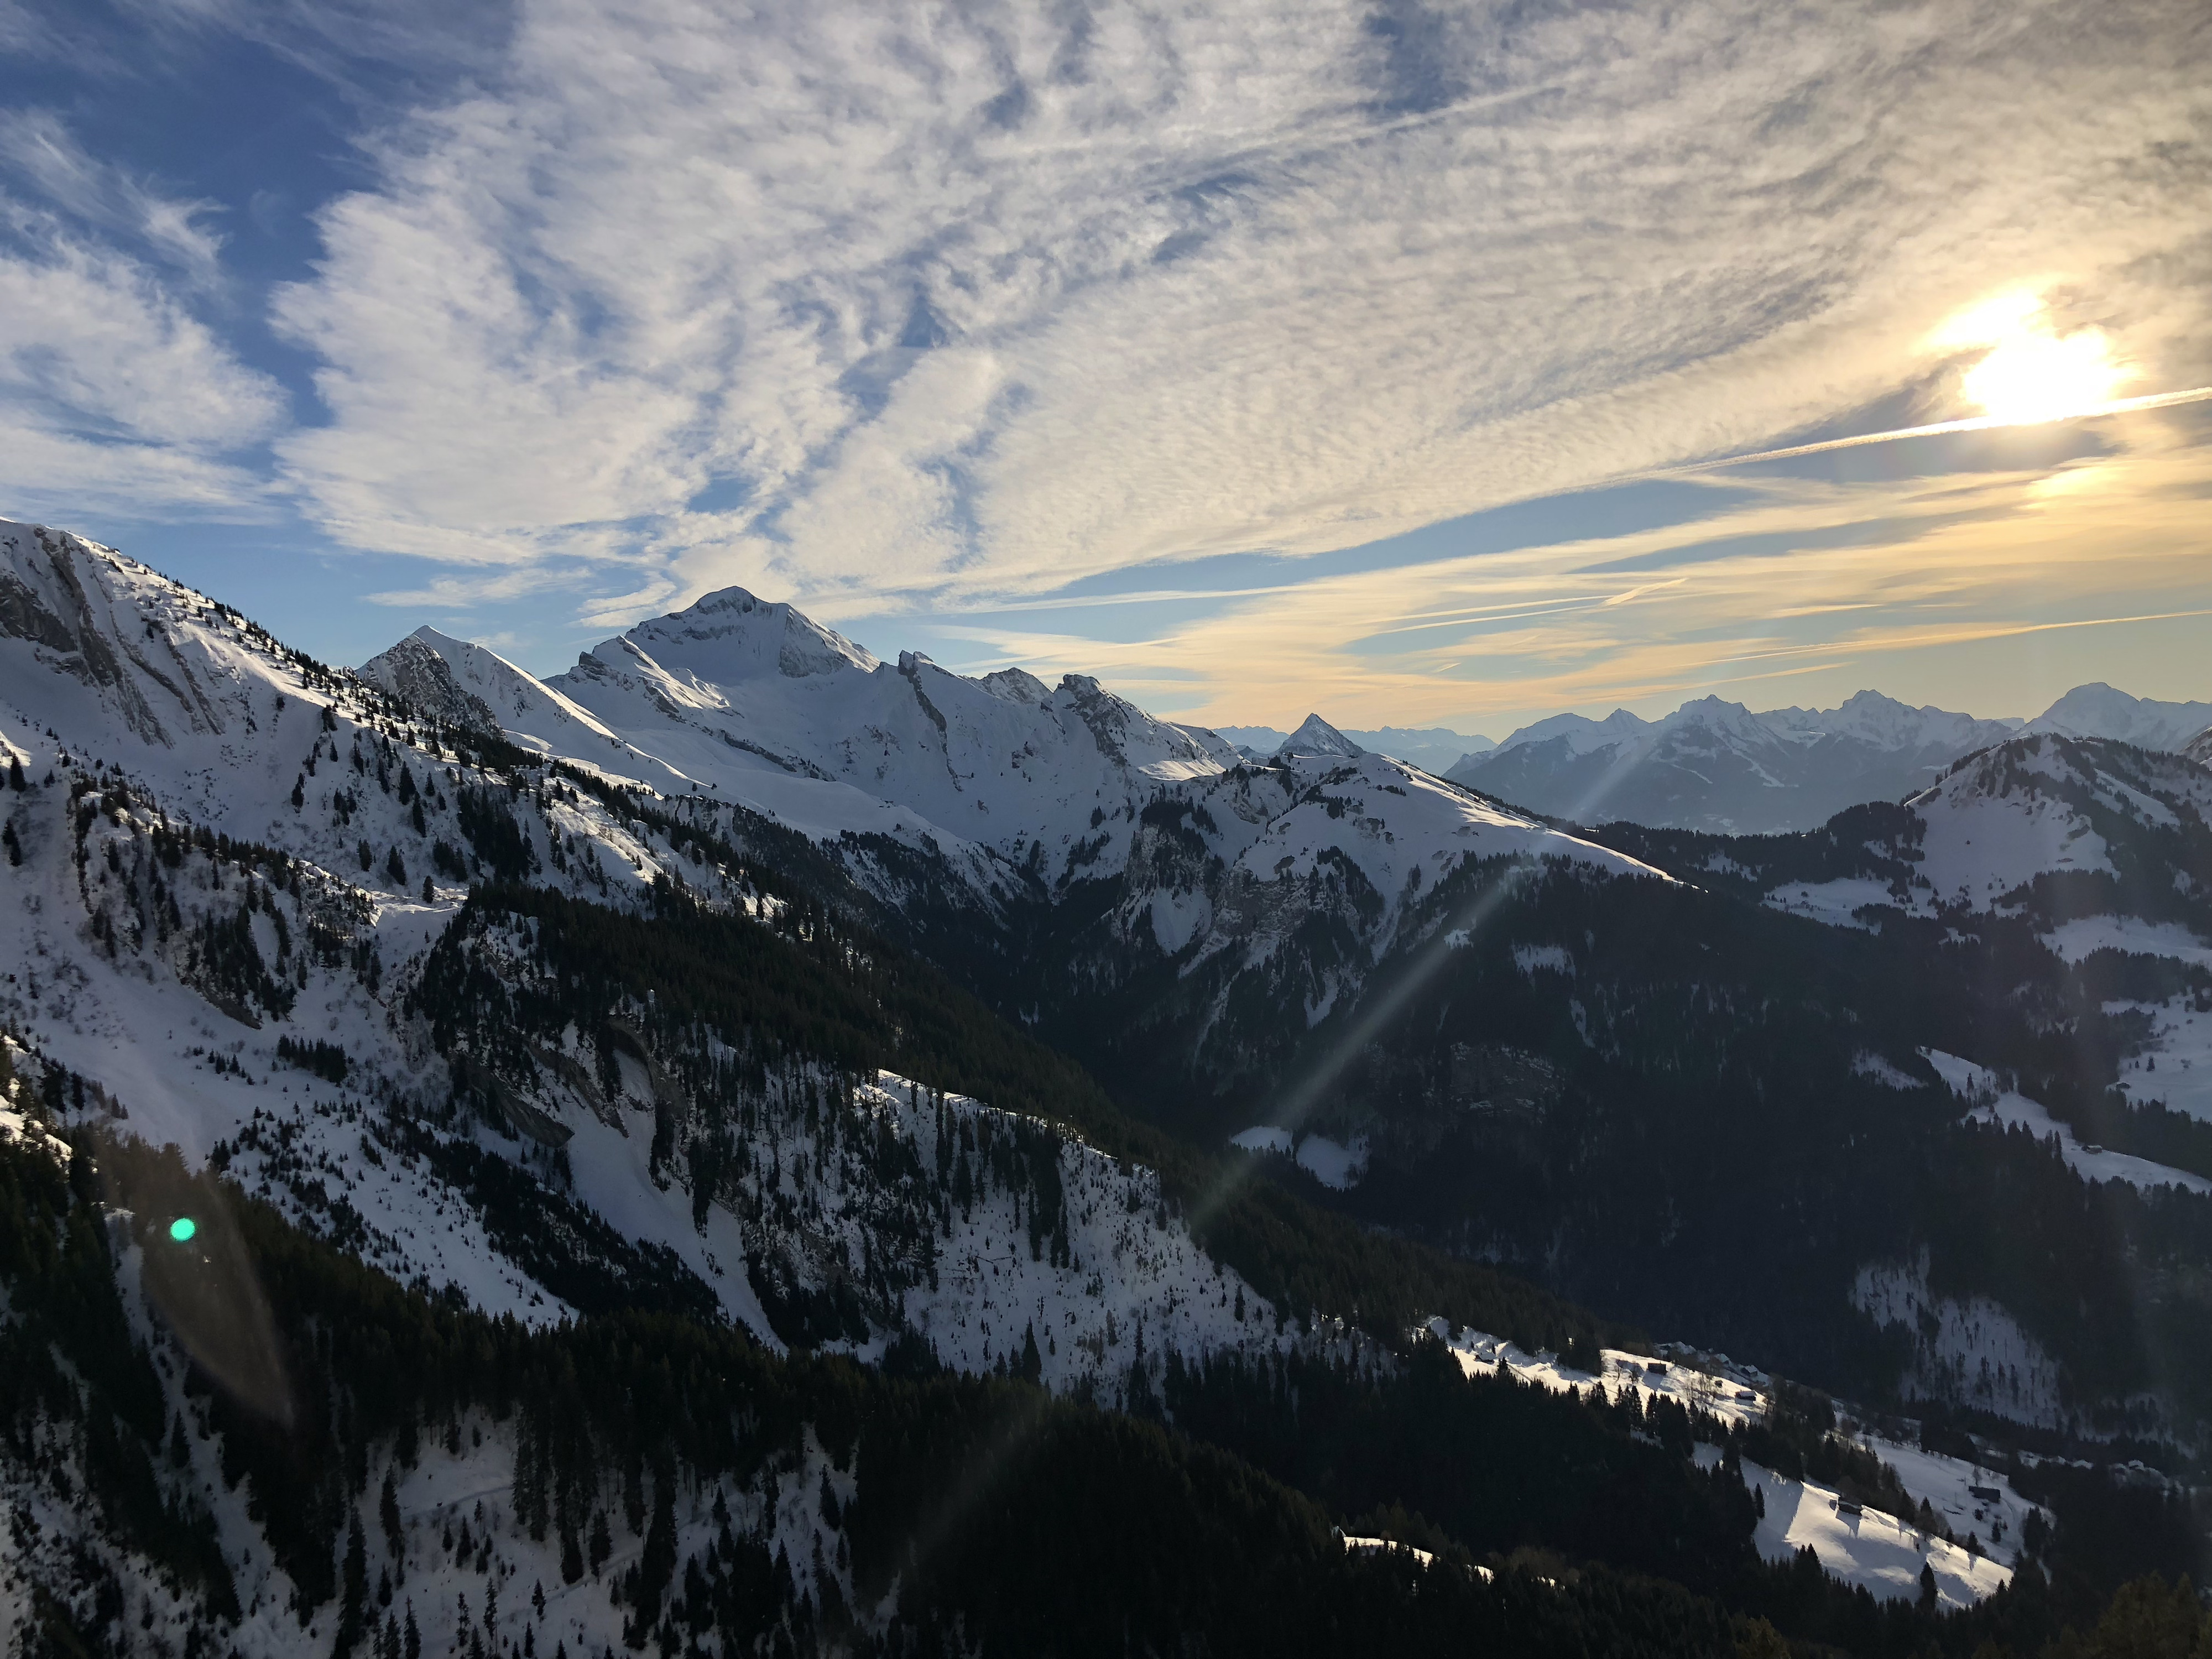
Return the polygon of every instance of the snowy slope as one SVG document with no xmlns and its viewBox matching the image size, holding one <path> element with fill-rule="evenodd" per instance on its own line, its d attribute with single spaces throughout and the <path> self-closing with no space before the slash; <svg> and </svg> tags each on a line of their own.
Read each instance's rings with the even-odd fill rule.
<svg viewBox="0 0 2212 1659">
<path fill-rule="evenodd" d="M 1784 1562 L 1810 1547 L 1827 1571 L 1844 1583 L 1864 1587 L 1879 1600 L 1912 1600 L 1920 1596 L 1922 1570 L 1933 1571 L 1940 1606 L 1965 1607 L 1992 1594 L 2011 1580 L 2012 1571 L 1988 1555 L 1979 1555 L 1875 1509 L 1850 1514 L 1835 1491 L 1814 1481 L 1794 1481 L 1745 1460 L 1741 1466 L 1746 1483 L 1759 1498 L 1764 1510 L 1753 1536 L 1762 1557 Z"/>
<path fill-rule="evenodd" d="M 359 667 L 359 678 L 459 725 L 486 721 L 490 730 L 540 754 L 573 760 L 612 775 L 632 777 L 665 793 L 680 793 L 691 787 L 689 778 L 630 747 L 578 705 L 488 648 L 441 634 L 426 625 Z"/>
<path fill-rule="evenodd" d="M 1768 904 L 1843 925 L 1863 925 L 1863 907 L 1900 908 L 1929 916 L 1958 910 L 2029 915 L 2062 958 L 2077 962 L 2100 949 L 2167 957 L 2200 966 L 2212 957 L 2212 772 L 2179 756 L 2105 739 L 2078 739 L 2044 733 L 2015 738 L 1965 758 L 1904 805 L 1911 817 L 1886 831 L 1887 844 L 1868 847 L 1867 872 L 1818 882 L 1778 881 L 1764 894 Z"/>
<path fill-rule="evenodd" d="M 1986 1297 L 1954 1297 L 1932 1291 L 1924 1255 L 1907 1262 L 1869 1263 L 1862 1267 L 1854 1283 L 1851 1302 L 1879 1326 L 1910 1333 L 1914 1355 L 1899 1384 L 1902 1398 L 1959 1403 L 2031 1426 L 2081 1431 L 2059 1364 L 2003 1307 Z"/>
<path fill-rule="evenodd" d="M 154 1472 L 168 1504 L 215 1539 L 238 1604 L 232 1614 L 150 1559 L 112 1523 L 106 1504 L 85 1501 L 100 1486 L 80 1435 L 50 1424 L 33 1459 L 0 1448 L 0 1496 L 14 1522 L 0 1540 L 0 1630 L 21 1638 L 40 1625 L 49 1597 L 94 1640 L 114 1626 L 121 1652 L 227 1652 L 253 1659 L 331 1651 L 340 1607 L 326 1588 L 313 1607 L 278 1559 L 263 1495 L 228 1466 L 223 1442 L 211 1429 L 204 1383 L 188 1388 L 186 1355 L 142 1294 L 146 1255 L 122 1212 L 109 1223 L 123 1309 L 159 1386 L 161 1419 L 176 1425 L 163 1464 Z M 456 1415 L 441 1435 L 434 1424 L 408 1453 L 388 1443 L 373 1448 L 355 1491 L 341 1492 L 340 1540 L 354 1527 L 367 1540 L 362 1652 L 599 1654 L 635 1646 L 620 1588 L 646 1546 L 618 1517 L 592 1562 L 564 1565 L 562 1538 L 542 1524 L 536 1537 L 516 1512 L 517 1471 L 526 1461 L 521 1415 L 471 1408 Z M 677 1559 L 706 1561 L 710 1574 L 738 1566 L 741 1555 L 800 1619 L 830 1591 L 849 1601 L 853 1589 L 842 1510 L 856 1496 L 856 1475 L 826 1452 L 811 1425 L 763 1435 L 750 1478 L 678 1466 L 650 1472 L 656 1507 L 666 1482 Z M 581 1492 L 584 1508 L 620 1510 L 614 1492 Z M 0 1110 L 0 1132 L 21 1122 L 21 1114 Z"/>
<path fill-rule="evenodd" d="M 1601 876 L 1662 877 L 1638 860 L 1582 841 L 1382 755 L 1296 754 L 1178 786 L 1145 810 L 1128 855 L 1119 902 L 1103 924 L 1125 953 L 1172 958 L 1185 985 L 1204 988 L 1216 1011 L 1227 1008 L 1253 976 L 1304 988 L 1288 1015 L 1310 1027 L 1355 1001 L 1377 963 L 1407 941 L 1401 927 L 1420 900 L 1466 866 L 1488 860 L 1558 860 Z"/>
</svg>

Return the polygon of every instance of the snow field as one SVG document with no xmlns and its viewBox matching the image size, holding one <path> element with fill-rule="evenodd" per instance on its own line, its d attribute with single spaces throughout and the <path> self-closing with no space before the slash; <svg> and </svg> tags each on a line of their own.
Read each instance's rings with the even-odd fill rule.
<svg viewBox="0 0 2212 1659">
<path fill-rule="evenodd" d="M 1881 1326 L 1900 1325 L 1915 1334 L 1915 1355 L 1911 1369 L 1899 1382 L 1904 1398 L 1960 1401 L 2032 1426 L 2064 1429 L 2070 1422 L 2059 1365 L 2004 1308 L 1987 1297 L 1976 1296 L 1965 1302 L 1935 1296 L 1928 1284 L 1928 1263 L 1923 1258 L 1909 1264 L 1869 1264 L 1861 1267 L 1852 1291 L 1852 1303 Z"/>
<path fill-rule="evenodd" d="M 1939 1605 L 1954 1608 L 1971 1606 L 2010 1581 L 2012 1570 L 1874 1510 L 1847 1514 L 1838 1493 L 1816 1482 L 1789 1480 L 1747 1460 L 1741 1464 L 1747 1486 L 1763 1499 L 1765 1512 L 1757 1523 L 1753 1540 L 1764 1559 L 1785 1561 L 1809 1546 L 1827 1572 L 1845 1583 L 1866 1587 L 1878 1600 L 1916 1600 L 1922 1593 L 1920 1576 L 1924 1567 L 1934 1571 Z"/>
<path fill-rule="evenodd" d="M 2154 1028 L 2146 1051 L 2122 1060 L 2118 1086 L 2135 1104 L 2154 1102 L 2202 1121 L 2212 1121 L 2212 1012 L 2203 1012 L 2190 999 L 2177 997 L 2161 1004 L 2107 1004 L 2107 1012 L 2131 1006 L 2150 1014 Z"/>
<path fill-rule="evenodd" d="M 1936 1570 L 1940 1595 L 1948 1605 L 1963 1606 L 1985 1596 L 2010 1578 L 2010 1570 L 1872 1510 L 1853 1516 L 1840 1511 L 1837 1492 L 1817 1483 L 1790 1480 L 1745 1462 L 1745 1480 L 1766 1503 L 1754 1540 L 1767 1560 L 1786 1559 L 1809 1544 L 1830 1574 L 1887 1599 L 1918 1596 L 1923 1560 Z M 1559 1393 L 1601 1394 L 1611 1401 L 1632 1390 L 1648 1405 L 1661 1398 L 1730 1425 L 1747 1425 L 1764 1419 L 1771 1380 L 1764 1372 L 1711 1355 L 1696 1363 L 1602 1349 L 1601 1370 L 1595 1374 L 1566 1367 L 1556 1354 L 1528 1352 L 1506 1340 L 1435 1320 L 1426 1328 L 1444 1342 L 1468 1376 L 1506 1376 Z M 1994 1521 L 2014 1534 L 2031 1508 L 2003 1480 L 1957 1460 L 1862 1436 L 1862 1442 L 1888 1461 L 1914 1498 L 1925 1498 L 1954 1520 L 1984 1512 L 1978 1524 L 1986 1534 Z M 1711 1468 L 1721 1459 L 1720 1448 L 1701 1442 L 1695 1450 L 1699 1467 Z M 1995 1486 L 2001 1495 L 1986 1504 L 1972 1498 L 1970 1487 Z"/>
<path fill-rule="evenodd" d="M 1265 1125 L 1248 1128 L 1230 1138 L 1230 1145 L 1254 1153 L 1271 1153 L 1290 1158 L 1326 1186 L 1339 1191 L 1347 1190 L 1358 1184 L 1366 1168 L 1369 1147 L 1365 1136 L 1357 1137 L 1348 1146 L 1325 1136 L 1308 1134 L 1293 1137 L 1290 1131 Z"/>
</svg>

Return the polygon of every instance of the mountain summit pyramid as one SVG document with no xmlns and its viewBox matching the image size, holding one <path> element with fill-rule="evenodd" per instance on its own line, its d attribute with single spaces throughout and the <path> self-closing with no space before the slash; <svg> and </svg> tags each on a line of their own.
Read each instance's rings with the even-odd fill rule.
<svg viewBox="0 0 2212 1659">
<path fill-rule="evenodd" d="M 1303 724 L 1284 741 L 1277 751 L 1279 756 L 1328 755 L 1355 758 L 1366 751 L 1316 714 L 1310 714 Z"/>
</svg>

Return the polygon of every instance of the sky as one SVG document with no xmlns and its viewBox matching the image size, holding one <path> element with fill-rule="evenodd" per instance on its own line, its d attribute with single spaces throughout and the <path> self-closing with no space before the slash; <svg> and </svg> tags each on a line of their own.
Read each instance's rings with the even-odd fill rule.
<svg viewBox="0 0 2212 1659">
<path fill-rule="evenodd" d="M 1862 688 L 1984 715 L 2031 714 L 2087 680 L 2166 699 L 2212 696 L 2212 404 L 2186 395 L 2212 386 L 2212 19 L 2199 0 L 1433 5 L 1418 0 L 972 3 L 351 0 L 0 0 L 0 513 L 88 533 L 235 605 L 325 659 L 356 663 L 424 622 L 550 674 L 623 626 L 732 584 L 797 605 L 882 654 L 919 648 L 956 671 L 1089 672 L 1156 712 L 1218 724 L 1442 726 L 1494 736 L 1560 710 L 1656 714 L 1709 692 L 1758 707 L 1832 705 Z M 1840 448 L 1832 440 L 1960 426 Z"/>
</svg>

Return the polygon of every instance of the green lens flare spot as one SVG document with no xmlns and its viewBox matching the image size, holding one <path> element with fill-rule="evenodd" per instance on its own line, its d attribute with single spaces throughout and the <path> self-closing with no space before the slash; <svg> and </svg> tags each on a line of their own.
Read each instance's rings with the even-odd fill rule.
<svg viewBox="0 0 2212 1659">
<path fill-rule="evenodd" d="M 169 1235 L 173 1241 L 179 1243 L 188 1243 L 195 1237 L 198 1230 L 196 1222 L 191 1217 L 179 1217 L 170 1224 Z"/>
</svg>

